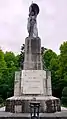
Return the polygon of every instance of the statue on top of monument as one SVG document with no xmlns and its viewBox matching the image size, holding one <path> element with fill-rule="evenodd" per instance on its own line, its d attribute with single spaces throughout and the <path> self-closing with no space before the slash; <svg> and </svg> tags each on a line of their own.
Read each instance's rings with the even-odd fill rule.
<svg viewBox="0 0 67 119">
<path fill-rule="evenodd" d="M 37 4 L 33 3 L 32 3 L 29 8 L 29 14 L 27 27 L 28 31 L 30 37 L 38 37 L 38 34 L 37 23 L 36 19 L 39 12 L 39 8 Z"/>
</svg>

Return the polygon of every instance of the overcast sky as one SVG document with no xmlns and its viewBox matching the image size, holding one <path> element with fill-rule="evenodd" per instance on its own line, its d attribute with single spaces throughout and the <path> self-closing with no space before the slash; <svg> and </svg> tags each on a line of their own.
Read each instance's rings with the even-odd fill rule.
<svg viewBox="0 0 67 119">
<path fill-rule="evenodd" d="M 12 51 L 19 54 L 21 45 L 25 42 L 25 37 L 29 36 L 28 35 L 27 30 L 27 23 L 28 13 L 28 9 L 32 1 L 32 0 L 0 0 L 0 47 L 5 51 Z M 49 48 L 56 52 L 57 53 L 59 53 L 59 48 L 60 44 L 67 40 L 67 0 L 33 0 L 34 3 L 35 2 L 39 5 L 40 11 L 40 12 L 37 19 L 38 33 L 42 43 L 41 43 L 45 48 Z"/>
</svg>

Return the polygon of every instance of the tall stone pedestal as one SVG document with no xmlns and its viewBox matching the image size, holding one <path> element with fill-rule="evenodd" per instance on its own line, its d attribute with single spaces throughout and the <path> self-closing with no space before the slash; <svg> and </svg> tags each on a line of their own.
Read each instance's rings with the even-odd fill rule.
<svg viewBox="0 0 67 119">
<path fill-rule="evenodd" d="M 30 108 L 29 105 L 31 100 L 34 100 L 34 96 L 35 97 L 35 101 L 40 101 L 40 112 L 45 112 L 50 113 L 54 112 L 59 111 L 61 110 L 60 105 L 60 101 L 59 99 L 52 96 L 52 92 L 51 79 L 51 72 L 49 71 L 43 70 L 42 62 L 41 51 L 41 40 L 38 36 L 37 38 L 31 37 L 27 37 L 25 40 L 25 50 L 24 65 L 23 70 L 19 71 L 20 72 L 15 72 L 15 77 L 14 92 L 14 96 L 10 98 L 9 97 L 6 101 L 6 111 L 13 112 L 26 112 L 24 113 L 30 112 Z"/>
<path fill-rule="evenodd" d="M 31 37 L 27 37 L 25 40 L 25 53 L 24 66 L 24 70 L 42 70 L 43 69 L 42 64 L 41 51 L 41 40 L 38 36 L 37 38 Z"/>
</svg>

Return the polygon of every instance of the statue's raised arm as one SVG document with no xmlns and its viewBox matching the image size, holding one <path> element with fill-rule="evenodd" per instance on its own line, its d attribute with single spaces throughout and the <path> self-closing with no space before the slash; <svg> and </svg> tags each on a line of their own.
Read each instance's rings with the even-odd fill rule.
<svg viewBox="0 0 67 119">
<path fill-rule="evenodd" d="M 36 19 L 39 12 L 39 8 L 37 4 L 34 3 L 33 2 L 29 8 L 29 12 L 28 23 L 27 27 L 29 35 L 29 37 L 38 37 L 38 34 L 37 23 Z"/>
</svg>

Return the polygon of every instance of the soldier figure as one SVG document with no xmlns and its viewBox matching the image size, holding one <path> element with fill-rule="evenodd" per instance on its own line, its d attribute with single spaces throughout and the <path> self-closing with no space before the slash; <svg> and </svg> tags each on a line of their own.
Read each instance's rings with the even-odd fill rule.
<svg viewBox="0 0 67 119">
<path fill-rule="evenodd" d="M 32 3 L 30 7 L 29 8 L 29 14 L 28 23 L 27 27 L 28 31 L 30 37 L 37 37 L 38 35 L 37 22 L 36 20 L 37 16 L 38 12 L 39 14 L 39 8 L 37 4 Z"/>
</svg>

